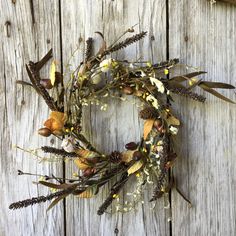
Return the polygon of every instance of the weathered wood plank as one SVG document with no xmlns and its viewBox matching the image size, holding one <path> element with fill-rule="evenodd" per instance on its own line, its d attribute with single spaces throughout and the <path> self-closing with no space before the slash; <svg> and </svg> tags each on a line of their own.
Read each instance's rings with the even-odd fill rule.
<svg viewBox="0 0 236 236">
<path fill-rule="evenodd" d="M 236 145 L 235 106 L 226 103 L 211 96 L 207 96 L 207 101 L 205 105 L 200 104 L 181 99 L 176 106 L 178 112 L 182 118 L 182 130 L 178 138 L 180 141 L 180 158 L 178 159 L 174 168 L 174 173 L 178 180 L 178 185 L 188 196 L 193 204 L 193 208 L 189 209 L 187 205 L 179 195 L 173 190 L 172 201 L 173 219 L 172 223 L 173 235 L 235 235 L 236 231 L 236 210 L 235 205 L 236 197 L 234 189 L 236 178 Z M 214 6 L 202 0 L 183 0 L 179 1 L 169 0 L 170 32 L 170 57 L 180 57 L 183 63 L 199 66 L 203 70 L 208 71 L 206 78 L 211 81 L 219 81 L 236 84 L 235 80 L 236 66 L 234 60 L 236 56 L 236 47 L 235 43 L 236 37 L 235 27 L 236 17 L 236 8 L 231 5 L 217 2 Z M 235 99 L 231 90 L 227 95 Z"/>
<path fill-rule="evenodd" d="M 52 212 L 46 213 L 46 209 L 48 204 L 31 207 L 25 209 L 13 211 L 8 210 L 9 204 L 15 201 L 48 193 L 48 189 L 45 189 L 32 184 L 37 178 L 26 176 L 17 176 L 17 169 L 38 173 L 62 175 L 62 164 L 44 163 L 39 164 L 32 155 L 24 153 L 13 148 L 12 145 L 16 144 L 25 148 L 36 148 L 43 144 L 50 142 L 50 139 L 46 139 L 37 135 L 37 129 L 41 127 L 45 119 L 47 119 L 47 109 L 44 103 L 31 88 L 24 88 L 20 85 L 15 84 L 16 80 L 28 80 L 25 69 L 25 64 L 31 59 L 37 61 L 53 46 L 55 57 L 60 59 L 59 13 L 59 8 L 58 1 L 29 1 L 17 0 L 15 4 L 7 0 L 0 1 L 0 2 L 1 15 L 0 22 L 0 87 L 1 101 L 0 106 L 1 120 L 0 124 L 1 132 L 1 149 L 0 168 L 1 178 L 0 185 L 1 191 L 0 196 L 1 202 L 0 235 L 4 236 L 23 235 L 64 235 L 64 227 L 63 208 L 61 204 L 56 207 Z M 10 21 L 9 32 L 9 36 L 6 35 L 4 25 L 6 21 Z M 44 70 L 45 75 L 48 70 Z M 33 3 L 32 7 L 29 2 Z"/>
<path fill-rule="evenodd" d="M 166 51 L 166 14 L 165 1 L 142 1 L 136 2 L 131 0 L 125 1 L 77 1 L 62 1 L 62 24 L 63 46 L 63 55 L 64 65 L 75 47 L 81 43 L 82 50 L 87 37 L 94 37 L 97 48 L 98 48 L 99 37 L 93 32 L 98 31 L 103 32 L 106 40 L 111 43 L 122 33 L 129 27 L 137 23 L 136 32 L 144 30 L 149 31 L 148 36 L 145 40 L 113 55 L 114 58 L 121 58 L 136 59 L 142 56 L 146 59 L 152 60 L 156 62 L 165 59 Z M 160 201 L 157 207 L 154 211 L 150 210 L 151 205 L 148 203 L 140 206 L 136 212 L 125 214 L 114 214 L 113 216 L 106 214 L 100 217 L 96 214 L 98 207 L 106 196 L 108 188 L 100 196 L 90 200 L 80 200 L 75 198 L 71 198 L 66 201 L 67 235 L 113 235 L 116 225 L 119 230 L 119 235 L 169 235 L 169 227 L 165 213 L 163 200 Z M 106 153 L 116 150 L 124 150 L 124 144 L 130 141 L 138 141 L 142 132 L 142 125 L 138 118 L 138 108 L 131 103 L 123 103 L 115 99 L 111 101 L 105 101 L 109 104 L 107 112 L 102 112 L 99 107 L 92 106 L 87 109 L 84 114 L 84 122 L 86 135 L 98 148 Z M 67 166 L 66 173 L 69 177 L 76 169 L 72 164 Z M 74 65 L 79 62 L 81 58 L 77 53 L 71 63 Z M 146 197 L 146 201 L 152 195 L 150 190 Z M 153 34 L 156 37 L 154 41 L 149 40 Z"/>
</svg>

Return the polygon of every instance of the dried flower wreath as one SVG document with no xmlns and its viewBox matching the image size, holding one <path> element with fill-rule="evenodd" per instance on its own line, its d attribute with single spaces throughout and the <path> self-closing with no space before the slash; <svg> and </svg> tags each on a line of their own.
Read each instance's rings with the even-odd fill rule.
<svg viewBox="0 0 236 236">
<path fill-rule="evenodd" d="M 106 57 L 106 56 L 142 39 L 146 36 L 147 32 L 142 32 L 119 42 L 120 38 L 108 48 L 101 32 L 97 32 L 103 40 L 102 46 L 96 55 L 92 55 L 93 41 L 90 37 L 86 42 L 87 48 L 83 60 L 71 74 L 65 87 L 65 76 L 56 70 L 56 62 L 52 62 L 50 70 L 50 79 L 41 79 L 40 70 L 52 56 L 52 49 L 38 62 L 30 62 L 25 66 L 31 83 L 23 81 L 16 81 L 20 84 L 32 86 L 45 101 L 51 111 L 50 118 L 45 121 L 44 128 L 39 129 L 38 133 L 46 137 L 53 135 L 62 140 L 62 149 L 48 146 L 41 147 L 42 151 L 53 155 L 62 160 L 72 160 L 79 169 L 78 174 L 69 179 L 45 175 L 36 175 L 41 177 L 37 183 L 56 190 L 46 196 L 41 196 L 13 203 L 8 208 L 16 209 L 47 201 L 53 200 L 48 209 L 56 205 L 59 201 L 72 194 L 82 198 L 89 198 L 97 194 L 102 187 L 108 183 L 113 183 L 109 194 L 97 211 L 97 215 L 102 215 L 116 198 L 116 211 L 128 211 L 134 208 L 132 204 L 142 201 L 145 184 L 154 184 L 154 191 L 150 201 L 154 201 L 161 197 L 175 185 L 173 179 L 169 177 L 168 173 L 177 156 L 174 150 L 172 136 L 177 134 L 180 121 L 172 114 L 171 105 L 173 93 L 193 99 L 200 102 L 205 102 L 205 97 L 192 91 L 197 86 L 210 93 L 228 102 L 235 103 L 217 92 L 213 88 L 234 89 L 232 85 L 216 82 L 207 82 L 195 77 L 207 72 L 195 71 L 187 74 L 171 77 L 171 72 L 180 65 L 178 59 L 171 60 L 154 64 L 139 61 L 135 62 L 121 61 Z M 87 140 L 83 134 L 81 120 L 83 107 L 93 102 L 100 102 L 103 97 L 119 95 L 132 95 L 140 100 L 144 107 L 140 112 L 140 117 L 145 120 L 142 139 L 139 143 L 131 142 L 125 145 L 125 151 L 114 151 L 109 154 L 103 154 Z M 121 204 L 119 200 L 119 193 L 132 176 L 136 179 L 137 186 L 132 194 L 132 203 Z M 29 173 L 18 170 L 18 175 L 34 175 Z M 133 28 L 129 28 L 122 36 L 126 33 L 133 32 Z M 102 104 L 101 109 L 106 110 L 106 104 Z M 52 89 L 53 93 L 54 97 L 47 92 Z M 178 189 L 176 190 L 188 201 Z"/>
</svg>

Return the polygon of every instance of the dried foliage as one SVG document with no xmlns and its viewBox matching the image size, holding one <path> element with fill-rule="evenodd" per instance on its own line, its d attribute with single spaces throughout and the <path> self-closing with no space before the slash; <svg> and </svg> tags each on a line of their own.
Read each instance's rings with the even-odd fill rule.
<svg viewBox="0 0 236 236">
<path fill-rule="evenodd" d="M 146 61 L 122 61 L 112 58 L 106 58 L 107 55 L 122 49 L 141 40 L 146 36 L 148 32 L 142 32 L 119 42 L 119 40 L 107 47 L 104 37 L 100 32 L 95 32 L 100 35 L 103 41 L 99 51 L 93 56 L 93 39 L 89 38 L 86 42 L 86 49 L 83 62 L 68 74 L 61 74 L 58 70 L 54 59 L 51 64 L 49 79 L 41 79 L 40 70 L 49 60 L 52 56 L 52 49 L 38 63 L 30 62 L 25 66 L 31 82 L 17 81 L 20 85 L 32 86 L 45 101 L 51 112 L 50 117 L 44 122 L 44 126 L 37 133 L 46 137 L 53 135 L 63 141 L 60 148 L 46 146 L 40 147 L 44 154 L 50 154 L 50 159 L 54 156 L 61 157 L 63 161 L 73 160 L 78 170 L 70 179 L 45 175 L 39 175 L 18 171 L 18 175 L 34 175 L 40 178 L 37 183 L 56 191 L 46 196 L 42 196 L 17 202 L 10 205 L 9 209 L 16 209 L 29 206 L 53 199 L 49 209 L 56 205 L 59 201 L 71 194 L 81 198 L 89 198 L 95 196 L 105 184 L 114 183 L 110 189 L 110 193 L 98 210 L 98 215 L 102 215 L 111 204 L 118 211 L 126 212 L 135 208 L 134 204 L 143 201 L 144 186 L 149 183 L 154 184 L 154 191 L 150 201 L 156 200 L 172 187 L 168 180 L 168 173 L 176 158 L 176 154 L 172 143 L 172 137 L 177 134 L 180 123 L 179 119 L 175 117 L 170 107 L 173 100 L 172 93 L 190 98 L 203 103 L 206 98 L 192 91 L 196 86 L 228 102 L 235 103 L 219 93 L 214 88 L 233 89 L 232 85 L 216 82 L 209 82 L 196 78 L 206 72 L 200 71 L 193 71 L 176 76 L 172 76 L 179 68 L 188 69 L 184 65 L 180 65 L 178 58 L 154 64 Z M 116 96 L 117 93 L 123 96 L 134 96 L 139 100 L 143 108 L 140 112 L 140 118 L 144 119 L 143 138 L 138 142 L 131 141 L 124 146 L 126 150 L 114 151 L 109 154 L 102 153 L 83 135 L 84 131 L 81 122 L 83 114 L 83 107 L 92 104 L 100 105 L 102 110 L 107 110 L 107 104 L 103 102 L 101 98 Z M 131 179 L 136 180 L 134 192 L 128 194 L 132 200 L 128 203 L 124 203 L 122 210 L 119 201 L 119 193 L 123 188 L 126 182 Z M 27 151 L 37 156 L 37 152 Z M 130 33 L 134 29 L 125 31 Z"/>
</svg>

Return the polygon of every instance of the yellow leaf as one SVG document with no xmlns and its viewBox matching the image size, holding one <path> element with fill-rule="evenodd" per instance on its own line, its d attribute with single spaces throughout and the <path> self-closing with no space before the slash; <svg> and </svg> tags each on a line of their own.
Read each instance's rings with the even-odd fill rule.
<svg viewBox="0 0 236 236">
<path fill-rule="evenodd" d="M 129 151 L 124 151 L 122 154 L 122 161 L 127 163 L 131 161 L 133 157 L 133 152 L 134 154 L 135 150 L 134 151 L 128 150 Z"/>
<path fill-rule="evenodd" d="M 80 194 L 78 195 L 77 196 L 77 197 L 82 198 L 89 198 L 93 197 L 93 193 L 92 189 L 88 189 L 86 190 Z"/>
<path fill-rule="evenodd" d="M 97 155 L 96 154 L 96 153 L 93 152 L 86 149 L 79 149 L 75 151 L 77 152 L 75 153 L 79 154 L 77 155 L 83 158 L 91 158 Z"/>
<path fill-rule="evenodd" d="M 143 134 L 144 140 L 146 140 L 148 136 L 148 135 L 151 131 L 155 120 L 153 119 L 149 119 L 145 121 L 144 125 L 144 129 Z"/>
<path fill-rule="evenodd" d="M 76 165 L 80 170 L 84 170 L 88 168 L 89 166 L 90 168 L 90 166 L 87 160 L 86 159 L 81 157 L 82 158 L 78 158 L 74 160 L 74 162 Z"/>
<path fill-rule="evenodd" d="M 128 175 L 130 175 L 136 172 L 141 169 L 143 165 L 143 161 L 142 160 L 135 162 L 128 170 Z"/>
<path fill-rule="evenodd" d="M 56 77 L 55 75 L 56 69 L 56 61 L 54 60 L 51 65 L 50 68 L 50 80 L 52 85 L 54 86 Z"/>
</svg>

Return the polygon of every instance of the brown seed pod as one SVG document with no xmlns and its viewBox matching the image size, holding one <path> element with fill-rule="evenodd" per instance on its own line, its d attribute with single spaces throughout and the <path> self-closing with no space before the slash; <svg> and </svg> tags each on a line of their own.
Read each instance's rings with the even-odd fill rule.
<svg viewBox="0 0 236 236">
<path fill-rule="evenodd" d="M 124 94 L 129 95 L 133 94 L 133 89 L 131 87 L 127 86 L 122 89 L 122 90 Z"/>
<path fill-rule="evenodd" d="M 42 128 L 38 130 L 38 134 L 39 134 L 45 137 L 49 137 L 52 133 L 50 129 L 46 128 Z"/>
<path fill-rule="evenodd" d="M 133 160 L 137 161 L 141 159 L 142 159 L 143 155 L 140 151 L 135 151 L 133 154 Z"/>
<path fill-rule="evenodd" d="M 125 146 L 126 149 L 129 150 L 133 150 L 137 149 L 138 145 L 134 142 L 129 142 L 131 143 L 127 143 Z"/>
<path fill-rule="evenodd" d="M 51 80 L 49 79 L 42 79 L 41 78 L 40 83 L 44 88 L 48 89 L 52 89 L 53 87 L 52 83 L 51 85 Z"/>
</svg>

